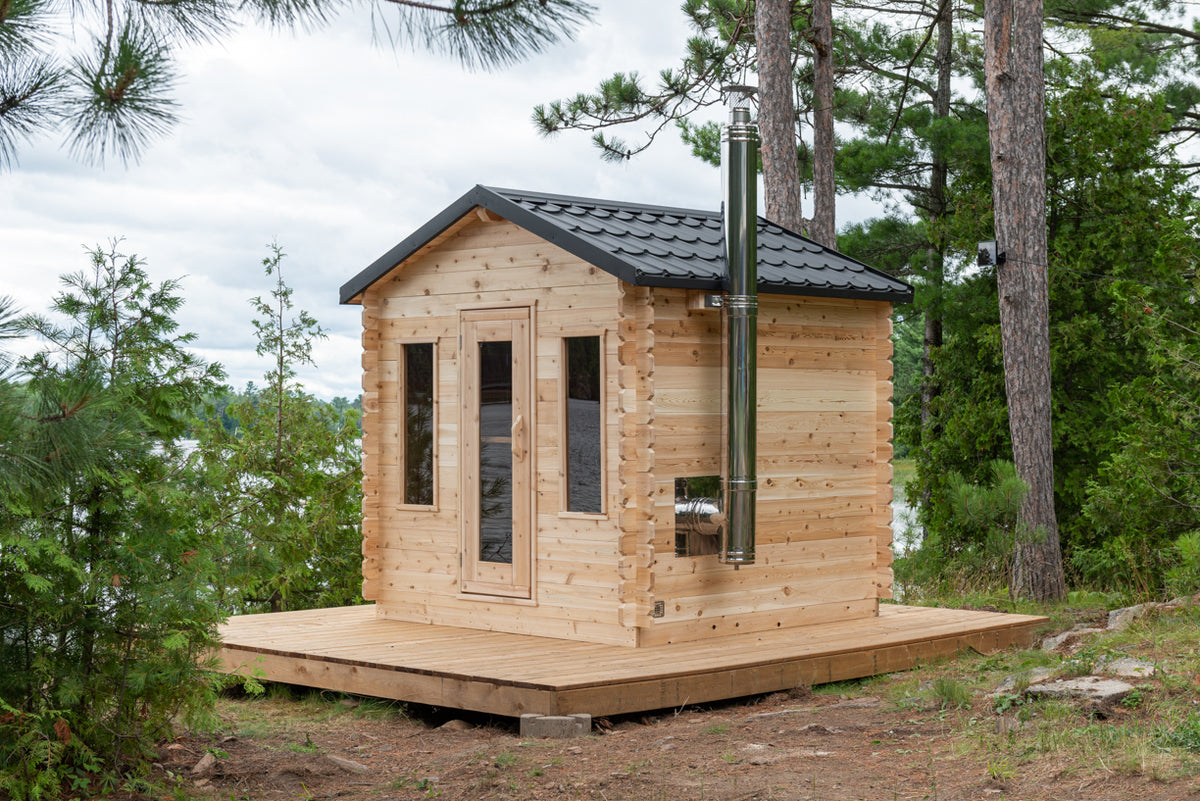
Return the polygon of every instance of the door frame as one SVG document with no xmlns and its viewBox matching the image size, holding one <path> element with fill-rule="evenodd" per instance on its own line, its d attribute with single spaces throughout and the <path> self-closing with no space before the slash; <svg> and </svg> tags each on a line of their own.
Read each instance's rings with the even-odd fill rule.
<svg viewBox="0 0 1200 801">
<path fill-rule="evenodd" d="M 464 594 L 497 598 L 532 599 L 534 531 L 536 517 L 535 446 L 535 334 L 533 305 L 459 309 L 460 447 L 460 586 Z M 512 454 L 512 562 L 504 564 L 480 560 L 480 394 L 479 343 L 487 341 L 512 341 L 512 424 L 509 441 Z"/>
</svg>

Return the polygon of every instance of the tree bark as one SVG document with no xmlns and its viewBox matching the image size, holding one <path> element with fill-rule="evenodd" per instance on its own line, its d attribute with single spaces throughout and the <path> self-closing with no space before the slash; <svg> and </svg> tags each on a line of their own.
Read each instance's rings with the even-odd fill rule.
<svg viewBox="0 0 1200 801">
<path fill-rule="evenodd" d="M 1022 507 L 1010 587 L 1013 596 L 1047 600 L 1064 597 L 1065 584 L 1054 503 L 1051 421 L 1051 379 L 1049 346 L 1045 160 L 1045 92 L 1043 62 L 1043 5 L 1041 0 L 985 0 L 985 71 L 997 249 L 1006 253 L 1007 261 L 997 266 L 998 297 L 1009 422 L 1015 466 L 1028 488 Z"/>
<path fill-rule="evenodd" d="M 804 233 L 806 226 L 802 213 L 802 195 L 796 147 L 796 118 L 791 51 L 792 0 L 759 0 L 755 7 L 755 33 L 757 48 L 759 87 L 759 107 L 758 122 L 761 140 L 760 152 L 763 166 L 765 217 L 792 231 Z"/>
<path fill-rule="evenodd" d="M 819 243 L 831 248 L 836 248 L 836 232 L 834 160 L 834 117 L 833 110 L 835 83 L 834 79 L 832 21 L 832 0 L 812 0 L 811 34 L 814 53 L 814 130 L 813 195 L 814 211 L 809 236 Z"/>
<path fill-rule="evenodd" d="M 934 295 L 933 302 L 924 309 L 924 331 L 922 365 L 921 406 L 922 440 L 926 440 L 938 436 L 937 423 L 932 414 L 932 404 L 938 393 L 933 354 L 943 343 L 943 323 L 940 298 L 944 281 L 945 238 L 941 231 L 941 223 L 947 212 L 948 163 L 941 140 L 935 137 L 932 141 L 928 202 L 928 212 L 934 233 L 929 242 L 926 261 L 927 281 Z M 951 0 L 942 0 L 935 23 L 937 28 L 935 63 L 937 70 L 937 81 L 933 103 L 934 117 L 940 121 L 950 117 L 952 66 L 953 18 Z"/>
</svg>

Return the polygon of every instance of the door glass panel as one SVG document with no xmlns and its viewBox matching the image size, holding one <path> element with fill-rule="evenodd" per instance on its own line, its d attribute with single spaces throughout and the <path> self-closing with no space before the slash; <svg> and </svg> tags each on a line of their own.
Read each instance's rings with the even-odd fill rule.
<svg viewBox="0 0 1200 801">
<path fill-rule="evenodd" d="M 567 496 L 566 511 L 602 514 L 602 456 L 600 378 L 600 336 L 566 338 L 566 376 Z"/>
<path fill-rule="evenodd" d="M 512 564 L 513 508 L 512 480 L 513 474 L 512 434 L 513 418 L 512 412 L 513 394 L 512 343 L 508 341 L 485 341 L 479 343 L 480 387 L 480 456 L 479 475 L 480 541 L 479 557 L 482 562 Z"/>
</svg>

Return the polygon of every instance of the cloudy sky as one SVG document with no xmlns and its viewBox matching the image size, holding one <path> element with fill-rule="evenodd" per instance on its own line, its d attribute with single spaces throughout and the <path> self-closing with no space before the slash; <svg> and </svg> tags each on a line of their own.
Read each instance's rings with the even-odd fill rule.
<svg viewBox="0 0 1200 801">
<path fill-rule="evenodd" d="M 686 207 L 716 208 L 720 194 L 719 172 L 693 159 L 672 130 L 647 152 L 623 165 L 602 164 L 586 133 L 566 132 L 549 140 L 539 137 L 529 120 L 534 105 L 590 89 L 615 71 L 637 70 L 647 77 L 676 64 L 689 31 L 676 1 L 599 0 L 600 13 L 577 39 L 516 67 L 493 73 L 468 73 L 448 58 L 373 44 L 368 10 L 346 15 L 320 32 L 288 34 L 247 29 L 225 43 L 189 50 L 180 65 L 181 124 L 134 165 L 90 167 L 73 160 L 53 137 L 21 150 L 19 167 L 0 177 L 0 295 L 14 295 L 24 311 L 45 311 L 61 274 L 87 268 L 86 249 L 121 236 L 123 253 L 141 255 L 153 280 L 181 277 L 186 304 L 179 317 L 183 330 L 197 332 L 196 351 L 224 365 L 235 388 L 261 379 L 267 365 L 255 355 L 248 299 L 271 291 L 260 262 L 274 240 L 287 252 L 283 275 L 296 288 L 295 301 L 317 318 L 329 335 L 316 349 L 317 368 L 300 371 L 307 390 L 323 398 L 359 394 L 359 307 L 337 305 L 338 287 L 476 183 Z M 871 205 L 853 200 L 838 204 L 839 224 L 871 215 Z M 636 140 L 637 129 L 621 133 Z"/>
</svg>

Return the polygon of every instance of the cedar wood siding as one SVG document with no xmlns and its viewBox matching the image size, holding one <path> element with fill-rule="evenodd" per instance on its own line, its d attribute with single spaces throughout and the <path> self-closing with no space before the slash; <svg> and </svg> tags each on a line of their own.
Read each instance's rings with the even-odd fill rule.
<svg viewBox="0 0 1200 801">
<path fill-rule="evenodd" d="M 674 556 L 674 478 L 720 473 L 722 354 L 720 311 L 688 311 L 686 289 L 631 286 L 510 222 L 471 213 L 363 292 L 363 590 L 380 617 L 632 646 L 681 641 L 873 615 L 891 587 L 891 304 L 879 301 L 760 295 L 757 562 L 736 571 L 711 557 Z M 460 592 L 458 310 L 516 304 L 533 306 L 535 363 L 534 564 L 531 601 L 465 595 Z M 559 514 L 561 337 L 601 334 L 604 353 L 606 513 L 603 517 Z M 406 341 L 436 341 L 436 507 L 420 510 L 400 505 L 399 346 Z"/>
<path fill-rule="evenodd" d="M 876 615 L 879 598 L 890 592 L 891 536 L 891 420 L 890 303 L 760 294 L 759 298 L 756 563 L 736 570 L 718 562 L 717 556 L 674 557 L 674 478 L 721 473 L 721 390 L 723 379 L 720 312 L 687 310 L 687 290 L 653 289 L 655 534 L 654 599 L 663 603 L 663 617 L 649 620 L 642 644 L 670 642 Z"/>
<path fill-rule="evenodd" d="M 507 221 L 489 222 L 470 215 L 364 293 L 364 597 L 376 602 L 379 617 L 626 645 L 636 644 L 636 629 L 622 623 L 617 520 L 617 325 L 619 292 L 616 278 Z M 460 593 L 459 417 L 458 310 L 513 305 L 533 306 L 535 362 L 533 600 L 527 601 Z M 559 373 L 562 337 L 603 334 L 607 516 L 559 515 Z M 397 353 L 401 342 L 436 339 L 436 510 L 403 507 L 400 502 L 400 418 Z"/>
</svg>

